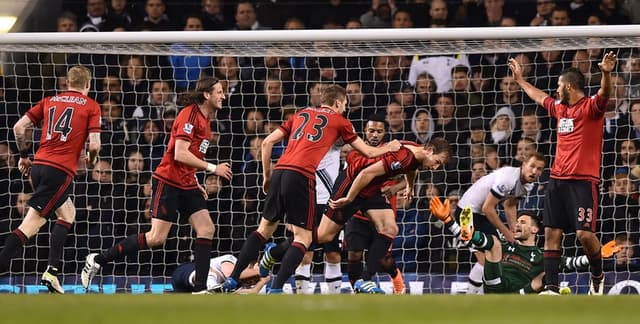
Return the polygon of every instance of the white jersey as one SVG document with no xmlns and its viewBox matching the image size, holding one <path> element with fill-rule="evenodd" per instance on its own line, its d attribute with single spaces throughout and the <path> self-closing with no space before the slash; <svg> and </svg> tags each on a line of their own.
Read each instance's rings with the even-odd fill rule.
<svg viewBox="0 0 640 324">
<path fill-rule="evenodd" d="M 222 264 L 226 262 L 233 263 L 231 264 L 235 265 L 237 261 L 236 257 L 230 254 L 226 254 L 212 259 L 210 259 L 210 266 L 208 275 L 207 280 L 207 289 L 210 290 L 223 283 L 227 278 L 224 274 L 222 270 Z M 195 270 L 190 273 L 189 279 L 189 284 L 193 285 L 195 277 Z"/>
<path fill-rule="evenodd" d="M 490 192 L 501 201 L 510 198 L 522 198 L 529 194 L 534 187 L 534 183 L 522 184 L 520 177 L 521 170 L 517 167 L 503 167 L 489 174 L 482 177 L 473 184 L 463 195 L 458 204 L 461 208 L 470 207 L 474 213 L 478 213 L 482 214 L 482 207 L 487 196 Z"/>
<path fill-rule="evenodd" d="M 409 72 L 408 81 L 414 87 L 418 76 L 426 72 L 434 78 L 437 86 L 437 93 L 444 93 L 452 89 L 451 79 L 452 81 L 452 68 L 458 65 L 463 65 L 470 68 L 469 61 L 467 55 L 462 54 L 454 56 L 432 56 L 421 59 L 415 58 L 412 60 Z"/>
<path fill-rule="evenodd" d="M 338 176 L 340 164 L 340 147 L 336 145 L 332 145 L 318 165 L 316 172 L 316 200 L 317 204 L 326 204 L 330 198 L 332 188 Z"/>
</svg>

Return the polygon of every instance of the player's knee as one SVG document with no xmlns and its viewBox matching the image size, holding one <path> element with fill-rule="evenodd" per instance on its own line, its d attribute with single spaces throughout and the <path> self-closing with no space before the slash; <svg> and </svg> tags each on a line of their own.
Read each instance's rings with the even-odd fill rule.
<svg viewBox="0 0 640 324">
<path fill-rule="evenodd" d="M 348 260 L 348 262 L 361 262 L 362 260 L 362 252 L 360 251 L 349 251 L 347 256 Z"/>
<path fill-rule="evenodd" d="M 399 229 L 398 231 L 398 226 L 395 224 L 387 224 L 381 229 L 380 234 L 381 234 L 394 238 L 397 236 Z"/>
<path fill-rule="evenodd" d="M 146 242 L 148 247 L 151 248 L 157 247 L 163 245 L 166 240 L 166 237 L 156 234 L 152 232 L 148 232 L 146 235 Z"/>
<path fill-rule="evenodd" d="M 195 230 L 196 232 L 197 237 L 202 238 L 206 238 L 213 239 L 215 232 L 215 227 L 212 223 L 210 226 L 202 227 L 204 228 L 199 228 Z"/>
<path fill-rule="evenodd" d="M 578 231 L 577 230 L 576 235 L 578 239 L 582 244 L 584 247 L 585 243 L 589 243 L 595 240 L 597 240 L 597 238 L 593 232 L 587 231 Z"/>
</svg>

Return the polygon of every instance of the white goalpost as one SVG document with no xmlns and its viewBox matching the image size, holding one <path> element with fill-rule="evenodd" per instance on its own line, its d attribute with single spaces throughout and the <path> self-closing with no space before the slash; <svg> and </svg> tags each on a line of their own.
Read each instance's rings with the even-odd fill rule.
<svg viewBox="0 0 640 324">
<path fill-rule="evenodd" d="M 638 251 L 638 180 L 640 168 L 620 160 L 621 143 L 632 142 L 634 125 L 629 113 L 634 101 L 640 99 L 640 73 L 629 63 L 640 58 L 640 28 L 636 25 L 611 26 L 511 27 L 473 28 L 155 32 L 63 33 L 10 33 L 0 35 L 1 94 L 0 143 L 9 153 L 0 162 L 0 244 L 20 224 L 31 189 L 27 180 L 18 173 L 12 124 L 42 97 L 64 89 L 64 74 L 71 65 L 84 64 L 95 73 L 91 95 L 102 105 L 102 146 L 100 169 L 79 169 L 72 197 L 79 214 L 65 245 L 61 278 L 69 291 L 78 291 L 80 273 L 86 254 L 107 248 L 129 234 L 149 229 L 150 174 L 163 155 L 175 114 L 181 108 L 175 99 L 191 88 L 200 75 L 215 75 L 225 82 L 228 94 L 225 105 L 212 125 L 214 135 L 206 158 L 213 163 L 231 162 L 235 178 L 230 182 L 199 176 L 209 192 L 208 207 L 216 227 L 212 257 L 238 253 L 246 236 L 257 227 L 263 204 L 261 170 L 256 157 L 262 139 L 290 113 L 313 103 L 311 87 L 316 83 L 339 83 L 349 91 L 348 115 L 362 138 L 362 124 L 373 113 L 388 119 L 387 137 L 421 142 L 432 136 L 443 136 L 453 143 L 454 155 L 444 170 L 420 171 L 414 200 L 398 206 L 399 233 L 393 244 L 393 256 L 405 277 L 410 293 L 464 293 L 473 258 L 467 249 L 459 249 L 454 239 L 428 211 L 428 199 L 432 196 L 459 198 L 481 172 L 489 172 L 501 165 L 518 165 L 522 137 L 532 138 L 534 149 L 548 157 L 547 171 L 531 196 L 521 202 L 519 208 L 543 211 L 542 197 L 555 151 L 555 122 L 510 82 L 506 59 L 516 57 L 526 66 L 529 82 L 553 95 L 560 70 L 574 65 L 587 76 L 586 93 L 591 96 L 599 87 L 598 63 L 604 51 L 614 51 L 620 59 L 614 77 L 614 93 L 607 118 L 625 123 L 606 122 L 604 133 L 599 233 L 603 245 L 625 233 Z M 93 292 L 158 292 L 170 290 L 170 277 L 177 265 L 191 261 L 191 229 L 185 221 L 173 227 L 166 245 L 156 250 L 143 252 L 105 267 Z M 13 261 L 9 273 L 0 274 L 0 292 L 39 292 L 39 277 L 47 263 L 49 225 L 44 228 Z M 607 285 L 611 287 L 624 280 L 640 280 L 629 267 L 616 266 L 614 259 Z M 577 292 L 587 291 L 588 273 L 572 272 L 560 276 Z M 566 235 L 563 245 L 566 256 L 583 254 L 574 235 Z M 501 111 L 511 118 L 510 129 L 502 134 L 491 128 Z M 322 281 L 322 257 L 319 251 L 314 259 L 314 281 Z M 428 130 L 420 130 L 416 121 L 424 110 L 429 115 Z M 628 192 L 616 192 L 614 184 L 618 177 L 628 179 Z M 377 276 L 384 289 L 391 289 L 385 275 Z M 528 130 L 526 119 L 535 116 L 534 131 Z M 276 234 L 276 241 L 289 235 L 282 227 Z M 32 150 L 37 149 L 39 132 L 35 130 Z M 273 158 L 285 148 L 277 145 Z"/>
</svg>

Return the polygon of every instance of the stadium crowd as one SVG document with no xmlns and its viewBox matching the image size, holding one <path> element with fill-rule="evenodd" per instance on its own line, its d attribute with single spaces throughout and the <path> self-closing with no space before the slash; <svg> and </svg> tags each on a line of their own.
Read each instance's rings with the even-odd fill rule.
<svg viewBox="0 0 640 324">
<path fill-rule="evenodd" d="M 618 269 L 638 264 L 640 229 L 639 181 L 640 177 L 640 48 L 598 48 L 512 53 L 439 56 L 311 57 L 235 57 L 213 52 L 211 56 L 186 56 L 177 54 L 188 44 L 173 44 L 174 52 L 164 56 L 57 53 L 11 53 L 0 83 L 0 245 L 24 217 L 32 188 L 17 169 L 17 153 L 11 128 L 23 113 L 43 97 L 65 89 L 65 70 L 78 63 L 93 69 L 95 90 L 90 94 L 102 107 L 102 147 L 97 164 L 90 169 L 80 165 L 72 193 L 78 220 L 65 246 L 62 273 L 79 273 L 86 254 L 111 246 L 127 235 L 147 230 L 150 225 L 151 173 L 163 157 L 182 93 L 192 89 L 202 75 L 216 76 L 223 81 L 227 98 L 213 123 L 207 160 L 213 163 L 231 162 L 234 178 L 229 182 L 213 174 L 200 179 L 208 194 L 208 209 L 216 226 L 214 254 L 238 254 L 245 238 L 256 229 L 263 202 L 260 155 L 262 140 L 300 107 L 317 106 L 323 84 L 340 84 L 348 90 L 347 116 L 361 137 L 365 121 L 373 114 L 384 116 L 387 125 L 385 142 L 394 139 L 426 143 L 434 137 L 447 138 L 454 151 L 445 169 L 421 171 L 413 200 L 398 199 L 397 222 L 400 230 L 393 244 L 393 254 L 402 272 L 467 273 L 472 263 L 472 255 L 458 247 L 441 222 L 430 214 L 428 203 L 431 197 L 447 197 L 453 206 L 472 183 L 502 166 L 518 166 L 535 150 L 548 158 L 545 171 L 530 195 L 520 202 L 519 208 L 540 211 L 553 155 L 556 124 L 544 109 L 528 99 L 508 71 L 507 61 L 511 56 L 524 66 L 523 76 L 538 88 L 553 95 L 561 70 L 576 67 L 586 78 L 585 93 L 593 96 L 601 83 L 597 64 L 610 49 L 621 59 L 612 77 L 613 91 L 605 117 L 601 193 L 598 231 L 602 244 L 614 240 L 625 242 L 624 254 L 611 263 Z M 58 32 L 162 31 L 375 28 L 590 25 L 640 23 L 640 2 L 611 0 L 429 1 L 362 1 L 318 0 L 303 4 L 298 1 L 248 1 L 78 0 L 64 1 L 54 29 Z M 177 265 L 191 260 L 191 228 L 187 225 L 175 225 L 163 249 L 143 252 L 106 268 L 103 273 L 170 276 Z M 41 272 L 46 265 L 49 230 L 43 230 L 12 263 L 12 272 Z M 568 235 L 563 244 L 566 256 L 580 254 L 575 235 Z M 271 159 L 278 160 L 287 143 L 275 145 Z M 280 239 L 288 234 L 282 228 L 274 235 Z M 31 31 L 50 31 L 43 27 Z"/>
</svg>

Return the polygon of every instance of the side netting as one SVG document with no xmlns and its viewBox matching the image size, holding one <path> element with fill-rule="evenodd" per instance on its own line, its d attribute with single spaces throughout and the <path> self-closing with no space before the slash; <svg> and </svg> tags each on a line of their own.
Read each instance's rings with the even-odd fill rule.
<svg viewBox="0 0 640 324">
<path fill-rule="evenodd" d="M 613 77 L 614 90 L 604 129 L 604 138 L 598 232 L 603 244 L 618 238 L 619 245 L 630 245 L 629 264 L 621 255 L 606 260 L 605 269 L 612 272 L 606 290 L 620 280 L 636 280 L 628 270 L 638 264 L 639 210 L 638 202 L 640 102 L 640 29 L 635 26 L 546 27 L 272 31 L 0 34 L 0 61 L 2 65 L 0 123 L 0 245 L 21 222 L 31 190 L 29 182 L 17 172 L 17 153 L 11 128 L 23 113 L 43 97 L 65 89 L 64 73 L 71 65 L 84 64 L 94 72 L 93 96 L 102 106 L 102 149 L 99 162 L 93 169 L 80 168 L 72 194 L 77 210 L 76 222 L 66 242 L 61 280 L 74 292 L 86 254 L 107 248 L 130 234 L 150 229 L 150 176 L 165 151 L 173 121 L 180 108 L 175 99 L 193 87 L 200 75 L 215 75 L 224 81 L 228 96 L 212 127 L 213 133 L 206 160 L 213 163 L 230 162 L 235 173 L 232 182 L 199 175 L 209 194 L 208 207 L 216 228 L 212 256 L 238 253 L 247 235 L 257 227 L 264 198 L 261 188 L 260 144 L 266 135 L 299 108 L 318 104 L 317 84 L 336 83 L 346 86 L 349 98 L 347 115 L 363 138 L 364 124 L 371 114 L 381 114 L 388 123 L 386 138 L 423 142 L 440 135 L 453 143 L 454 153 L 444 170 L 420 172 L 413 202 L 398 201 L 397 222 L 400 230 L 393 246 L 393 255 L 404 275 L 411 293 L 445 293 L 466 291 L 467 276 L 476 258 L 462 247 L 427 210 L 429 198 L 435 195 L 457 201 L 477 178 L 507 164 L 518 166 L 523 155 L 536 150 L 548 157 L 546 172 L 529 197 L 521 201 L 520 208 L 542 211 L 544 190 L 555 151 L 555 120 L 528 98 L 509 75 L 506 63 L 511 56 L 523 63 L 529 82 L 554 95 L 560 71 L 573 65 L 587 77 L 586 94 L 593 95 L 601 85 L 598 65 L 605 51 L 614 51 L 620 59 Z M 186 219 L 180 219 L 163 248 L 129 257 L 103 269 L 93 290 L 104 292 L 165 290 L 177 265 L 191 261 L 192 233 Z M 0 292 L 38 292 L 39 275 L 46 268 L 50 227 L 48 223 L 12 262 L 10 273 L 0 274 Z M 577 291 L 586 291 L 588 274 L 572 272 L 563 277 Z M 570 256 L 583 254 L 574 235 L 566 235 L 563 254 Z M 322 275 L 322 254 L 315 253 L 313 272 Z M 283 226 L 276 234 L 276 242 L 288 235 Z M 37 150 L 40 134 L 36 128 L 32 150 Z M 274 149 L 274 161 L 284 151 L 284 144 Z"/>
</svg>

